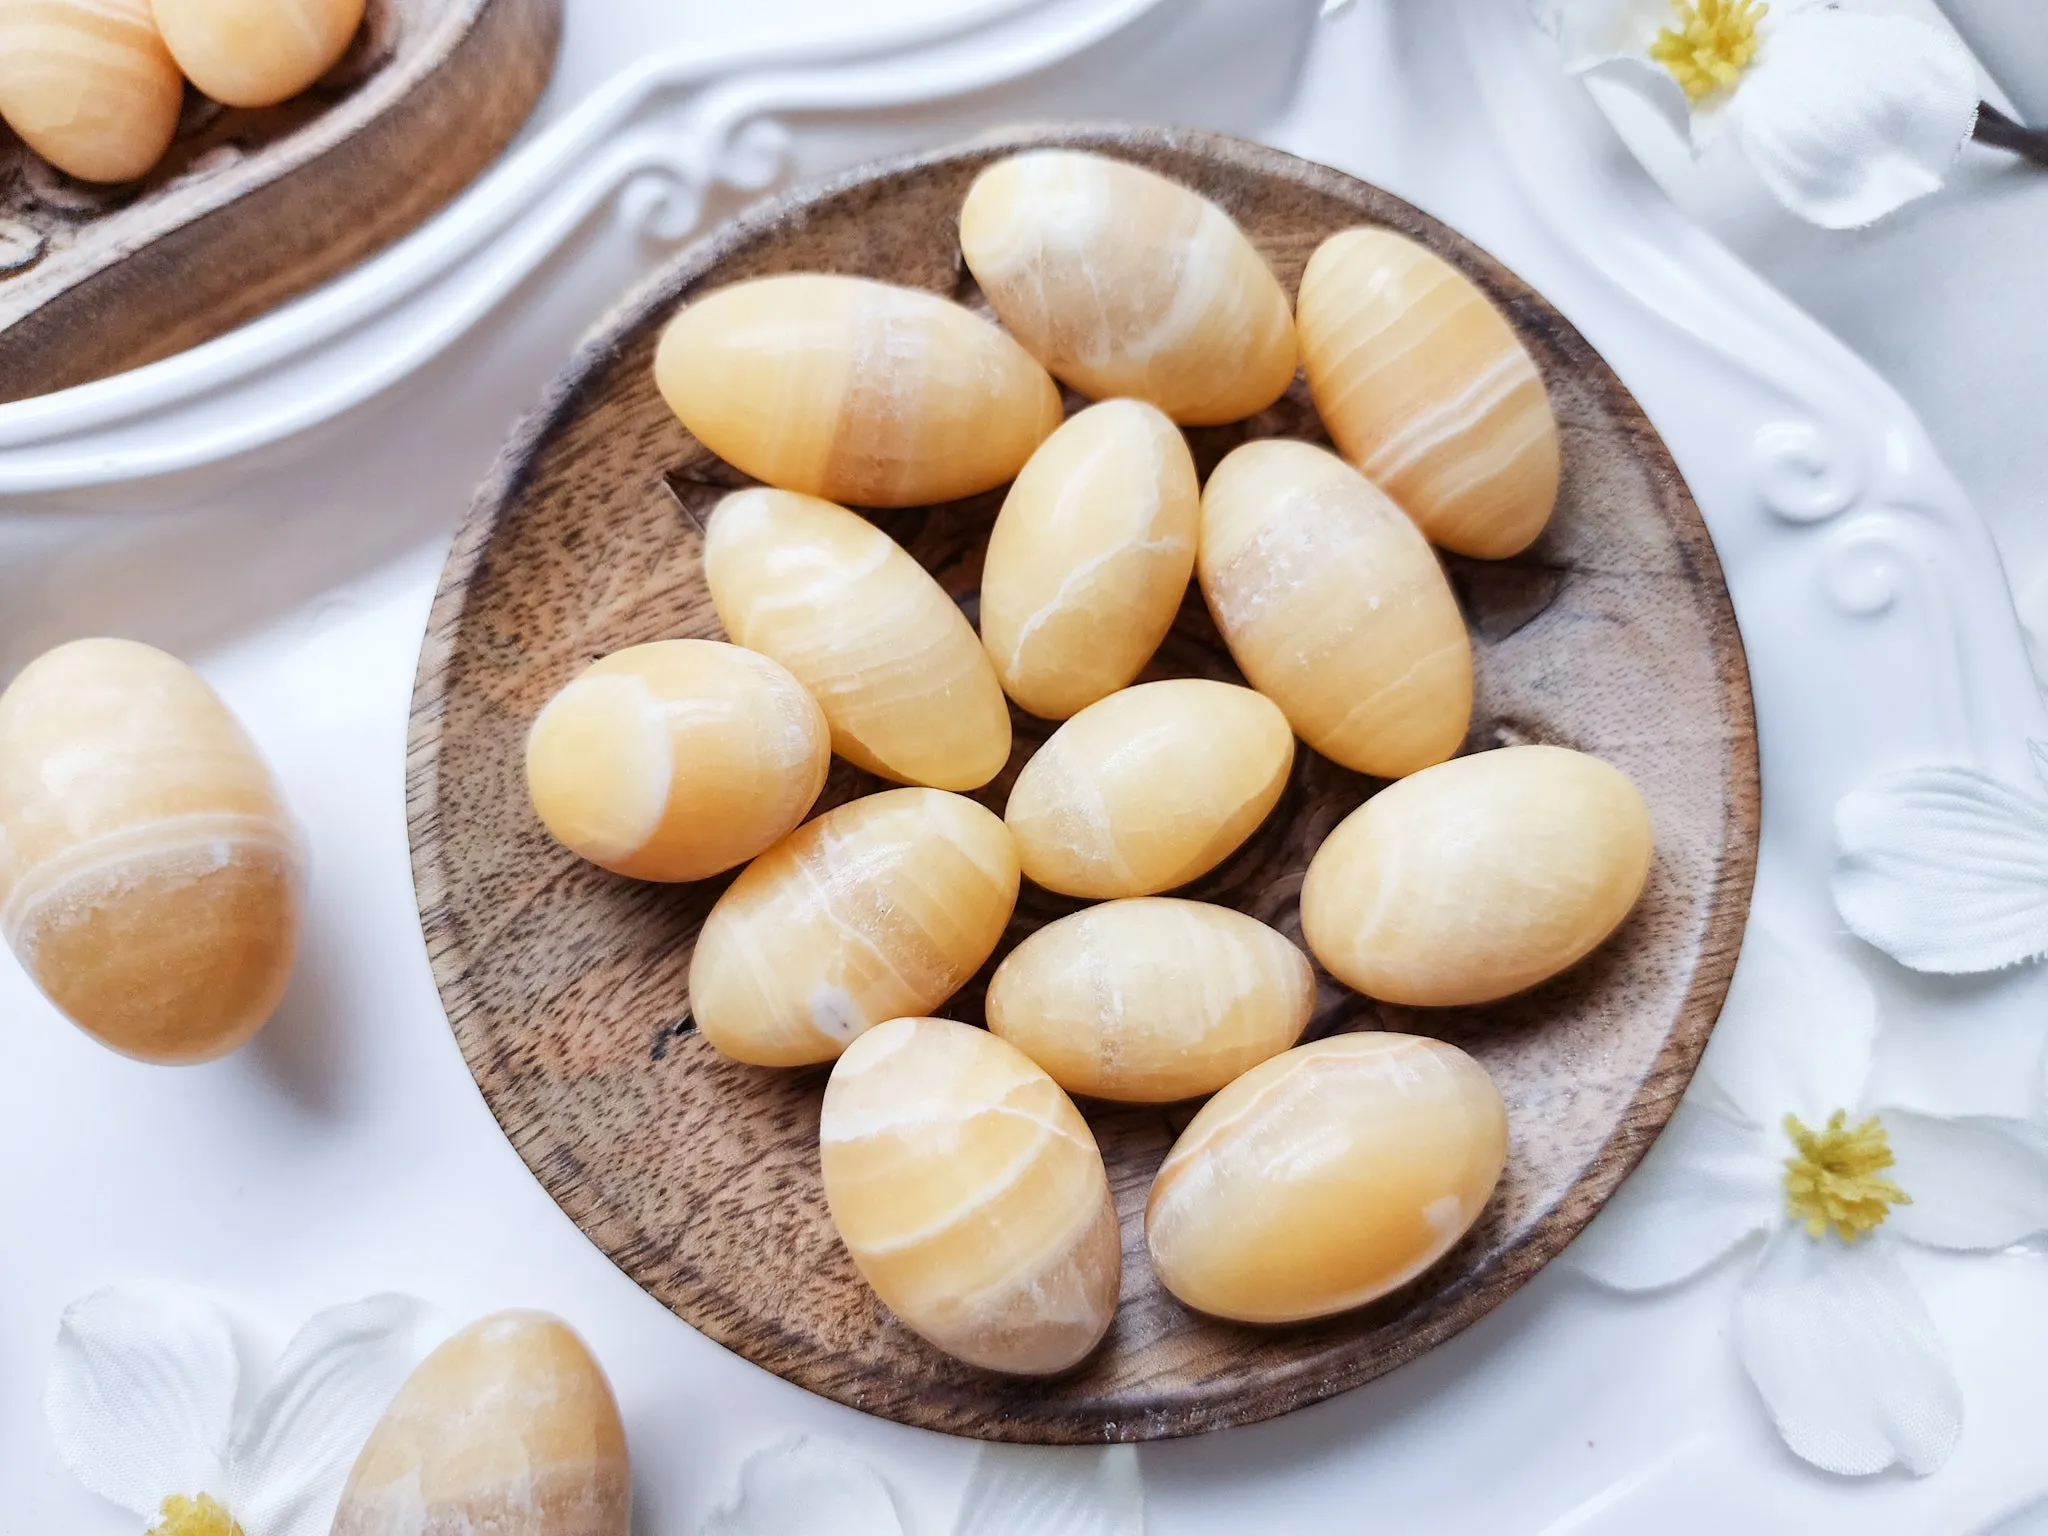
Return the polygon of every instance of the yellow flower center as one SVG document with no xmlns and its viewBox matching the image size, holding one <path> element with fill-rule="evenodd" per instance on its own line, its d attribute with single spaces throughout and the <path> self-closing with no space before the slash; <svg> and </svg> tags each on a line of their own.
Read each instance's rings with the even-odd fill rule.
<svg viewBox="0 0 2048 1536">
<path fill-rule="evenodd" d="M 1690 101 L 1697 103 L 1733 87 L 1758 50 L 1757 27 L 1769 8 L 1762 0 L 1671 0 L 1678 24 L 1662 29 L 1648 50 L 1651 58 L 1666 67 L 1683 88 Z"/>
<path fill-rule="evenodd" d="M 1795 1116 L 1787 1114 L 1783 1125 L 1797 1150 L 1785 1160 L 1785 1184 L 1788 1216 L 1804 1225 L 1809 1237 L 1817 1240 L 1832 1226 L 1844 1243 L 1852 1243 L 1884 1222 L 1892 1206 L 1912 1203 L 1909 1195 L 1881 1174 L 1895 1162 L 1882 1122 L 1874 1115 L 1852 1128 L 1846 1124 L 1846 1111 L 1837 1109 L 1819 1132 L 1809 1129 Z"/>
<path fill-rule="evenodd" d="M 145 1536 L 245 1536 L 242 1530 L 225 1508 L 209 1495 L 201 1494 L 194 1500 L 177 1494 L 165 1499 L 160 1510 L 159 1522 Z"/>
</svg>

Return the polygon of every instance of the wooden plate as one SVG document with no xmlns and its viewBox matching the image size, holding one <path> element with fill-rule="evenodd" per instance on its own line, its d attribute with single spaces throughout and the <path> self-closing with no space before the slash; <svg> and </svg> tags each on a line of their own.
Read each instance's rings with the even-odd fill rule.
<svg viewBox="0 0 2048 1536">
<path fill-rule="evenodd" d="M 1614 374 L 1550 306 L 1468 243 L 1397 199 L 1331 171 L 1234 139 L 1160 130 L 1029 131 L 867 171 L 744 216 L 688 251 L 600 326 L 508 448 L 455 543 L 429 623 L 412 714 L 408 800 L 417 889 L 433 968 L 459 1044 L 507 1135 L 563 1208 L 637 1282 L 709 1337 L 812 1391 L 902 1422 L 984 1438 L 1050 1442 L 1137 1441 L 1252 1422 L 1340 1393 L 1430 1349 L 1499 1303 L 1563 1248 L 1632 1167 L 1674 1108 L 1719 1011 L 1747 913 L 1758 821 L 1755 732 L 1744 657 L 1711 541 L 1667 452 Z M 526 804 L 522 739 L 539 706 L 594 656 L 660 637 L 721 635 L 702 577 L 700 519 L 737 476 L 685 433 L 656 394 L 649 366 L 660 327 L 683 299 L 741 277 L 802 268 L 865 274 L 977 300 L 957 258 L 955 215 L 974 172 L 1008 149 L 1046 143 L 1080 145 L 1149 165 L 1214 197 L 1241 221 L 1291 290 L 1320 239 L 1361 222 L 1395 226 L 1461 266 L 1508 311 L 1542 367 L 1563 429 L 1565 480 L 1557 519 L 1533 551 L 1508 563 L 1451 562 L 1477 640 L 1478 704 L 1470 749 L 1531 740 L 1569 744 L 1619 763 L 1645 791 L 1656 821 L 1659 854 L 1641 907 L 1592 961 L 1534 993 L 1493 1008 L 1427 1013 L 1377 1006 L 1324 979 L 1312 1033 L 1384 1026 L 1452 1039 L 1482 1059 L 1507 1097 L 1514 1143 L 1508 1175 L 1478 1225 L 1450 1256 L 1398 1295 L 1316 1325 L 1256 1331 L 1194 1316 L 1156 1286 L 1144 1255 L 1141 1211 L 1152 1173 L 1191 1109 L 1089 1109 L 1124 1221 L 1124 1298 L 1107 1345 L 1076 1373 L 1052 1382 L 1010 1382 L 946 1360 L 896 1323 L 858 1278 L 827 1221 L 814 1143 L 825 1072 L 777 1073 L 724 1062 L 690 1028 L 685 980 L 695 932 L 724 882 L 664 888 L 610 877 L 551 844 Z M 1282 804 L 1251 843 L 1189 893 L 1241 907 L 1299 938 L 1297 894 L 1307 859 L 1329 829 L 1375 787 L 1304 750 Z M 972 609 L 982 542 L 1000 496 L 877 518 Z M 1195 595 L 1151 673 L 1238 677 Z M 1254 422 L 1191 434 L 1203 469 L 1248 435 L 1322 435 L 1298 388 Z M 1078 906 L 1027 886 L 1007 943 Z M 1049 729 L 1021 715 L 1012 769 L 978 798 L 1000 811 L 1014 772 Z M 839 762 L 823 805 L 878 787 Z M 946 1011 L 979 1023 L 986 970 Z"/>
<path fill-rule="evenodd" d="M 0 124 L 0 402 L 29 397 L 133 368 L 211 339 L 353 265 L 422 222 L 473 178 L 523 123 L 551 73 L 559 35 L 561 0 L 369 0 L 365 22 L 349 53 L 321 83 L 285 104 L 265 110 L 224 110 L 190 90 L 178 138 L 162 163 L 139 184 L 101 188 L 57 173 Z"/>
</svg>

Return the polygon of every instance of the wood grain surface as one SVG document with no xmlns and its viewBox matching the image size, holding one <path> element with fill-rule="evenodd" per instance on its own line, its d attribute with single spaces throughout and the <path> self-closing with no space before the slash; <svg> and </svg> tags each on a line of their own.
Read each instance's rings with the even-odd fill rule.
<svg viewBox="0 0 2048 1536">
<path fill-rule="evenodd" d="M 709 1337 L 812 1391 L 905 1423 L 992 1439 L 1065 1443 L 1141 1440 L 1246 1424 L 1346 1391 L 1429 1349 L 1498 1304 L 1562 1249 L 1632 1167 L 1674 1109 L 1719 1011 L 1747 913 L 1758 824 L 1757 758 L 1746 664 L 1712 543 L 1666 450 L 1609 368 L 1549 305 L 1471 245 L 1404 203 L 1337 173 L 1237 140 L 1164 129 L 1029 130 L 866 171 L 742 216 L 687 252 L 599 326 L 507 449 L 454 544 L 425 639 L 411 725 L 407 791 L 417 890 L 433 968 L 459 1044 L 505 1132 L 560 1205 L 636 1281 Z M 596 655 L 663 636 L 721 636 L 699 562 L 705 511 L 741 478 L 688 437 L 656 394 L 649 367 L 659 328 L 683 299 L 743 276 L 812 269 L 870 275 L 979 301 L 957 258 L 955 212 L 976 169 L 1011 148 L 1068 143 L 1135 160 L 1194 186 L 1237 216 L 1292 292 L 1310 252 L 1333 230 L 1388 224 L 1424 242 L 1473 277 L 1510 315 L 1542 367 L 1563 429 L 1564 481 L 1558 516 L 1536 547 L 1508 563 L 1448 562 L 1476 636 L 1479 699 L 1468 750 L 1540 740 L 1596 752 L 1631 773 L 1652 806 L 1659 848 L 1646 897 L 1613 941 L 1575 971 L 1507 1004 L 1428 1014 L 1370 1003 L 1323 977 L 1312 1034 L 1380 1026 L 1455 1040 L 1487 1065 L 1511 1109 L 1511 1167 L 1481 1221 L 1447 1258 L 1399 1294 L 1333 1321 L 1262 1331 L 1195 1316 L 1155 1285 L 1144 1254 L 1141 1207 L 1158 1162 L 1193 1109 L 1084 1107 L 1106 1157 L 1125 1232 L 1123 1305 L 1106 1346 L 1074 1374 L 1047 1383 L 1004 1380 L 942 1358 L 893 1319 L 858 1278 L 827 1220 L 815 1142 L 824 1070 L 782 1073 L 727 1063 L 691 1031 L 685 985 L 695 932 L 724 882 L 666 888 L 613 878 L 553 845 L 527 807 L 522 739 L 540 704 Z M 1298 939 L 1300 875 L 1321 838 L 1375 786 L 1304 749 L 1281 805 L 1248 845 L 1186 893 L 1245 909 Z M 876 518 L 973 611 L 982 547 L 1000 495 Z M 1148 675 L 1237 676 L 1196 594 Z M 1203 472 L 1247 436 L 1323 437 L 1300 385 L 1275 408 L 1248 423 L 1190 434 Z M 1079 904 L 1027 886 L 1004 947 Z M 1011 768 L 978 797 L 1000 812 L 1015 772 L 1050 728 L 1021 714 Z M 837 762 L 821 808 L 878 786 Z M 987 969 L 944 1011 L 980 1023 Z"/>
<path fill-rule="evenodd" d="M 228 111 L 187 88 L 185 116 L 168 156 L 140 183 L 104 188 L 57 173 L 0 124 L 0 402 L 21 399 L 101 378 L 187 349 L 254 318 L 362 260 L 419 224 L 476 176 L 525 120 L 553 69 L 562 0 L 370 0 L 365 21 L 348 55 L 318 84 L 280 107 Z"/>
</svg>

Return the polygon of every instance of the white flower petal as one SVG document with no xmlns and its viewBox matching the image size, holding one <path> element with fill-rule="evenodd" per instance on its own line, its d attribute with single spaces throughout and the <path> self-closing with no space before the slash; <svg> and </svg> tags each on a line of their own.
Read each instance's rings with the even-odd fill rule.
<svg viewBox="0 0 2048 1536">
<path fill-rule="evenodd" d="M 1590 81 L 1619 86 L 1652 108 L 1679 139 L 1691 138 L 1696 150 L 1700 145 L 1696 129 L 1700 119 L 1677 80 L 1667 69 L 1651 60 L 1640 56 L 1625 56 L 1589 65 L 1579 72 Z"/>
<path fill-rule="evenodd" d="M 1568 1251 L 1569 1259 L 1594 1280 L 1622 1290 L 1664 1287 L 1693 1276 L 1752 1234 L 1775 1223 L 1782 1208 L 1781 1169 L 1771 1141 L 1711 1080 L 1698 1079 L 1640 1165 Z"/>
<path fill-rule="evenodd" d="M 1818 1125 L 1836 1108 L 1853 1108 L 1862 1102 L 1877 1033 L 1877 1008 L 1867 980 L 1840 956 L 1811 943 L 1795 949 L 1767 931 L 1768 916 L 1760 912 L 1752 918 L 1723 1011 L 1701 1061 L 1700 1074 L 1721 1087 L 1748 1118 L 1771 1134 L 1789 1112 Z"/>
<path fill-rule="evenodd" d="M 344 1482 L 372 1428 L 421 1356 L 417 1336 L 425 1308 L 411 1297 L 387 1294 L 317 1313 L 288 1344 L 265 1390 L 238 1422 L 229 1454 L 229 1509 L 252 1536 L 324 1536 L 329 1531 Z"/>
<path fill-rule="evenodd" d="M 699 1536 L 902 1536 L 903 1526 L 887 1488 L 866 1464 L 839 1448 L 799 1437 L 754 1454 L 742 1465 L 738 1499 L 710 1514 Z"/>
<path fill-rule="evenodd" d="M 1835 904 L 1852 932 L 1914 969 L 1949 974 L 1994 970 L 2048 953 L 2048 804 L 1977 770 L 1934 766 L 1884 776 L 1842 798 L 1835 815 L 1839 854 L 1832 882 Z"/>
<path fill-rule="evenodd" d="M 1888 1106 L 1878 1111 L 1896 1160 L 1888 1175 L 1911 1199 L 1911 1204 L 1894 1207 L 1886 1225 L 1898 1235 L 1934 1248 L 1993 1252 L 2048 1231 L 2048 1128 L 2024 1120 L 1993 1117 L 1946 1118 Z"/>
<path fill-rule="evenodd" d="M 1784 17 L 1769 33 L 1755 64 L 1738 83 L 1726 110 L 1741 146 L 1772 193 L 1795 214 L 1825 228 L 1864 226 L 1940 185 L 1972 129 L 1979 97 L 1974 65 L 1959 43 L 1943 29 L 1907 17 L 1817 8 Z"/>
<path fill-rule="evenodd" d="M 963 1498 L 953 1536 L 1144 1536 L 1144 1492 L 1135 1447 L 1118 1446 L 1099 1451 L 985 1445 L 980 1452 Z"/>
<path fill-rule="evenodd" d="M 73 1302 L 63 1314 L 45 1394 L 46 1419 L 57 1456 L 83 1486 L 141 1517 L 155 1518 L 164 1499 L 173 1494 L 224 1493 L 221 1458 L 229 1438 L 240 1365 L 230 1322 L 209 1300 L 175 1286 L 135 1284 L 112 1287 Z"/>
<path fill-rule="evenodd" d="M 1830 1235 L 1811 1240 L 1800 1226 L 1787 1225 L 1773 1237 L 1739 1291 L 1734 1318 L 1737 1351 L 1789 1447 L 1824 1470 L 1847 1475 L 1871 1474 L 1899 1463 L 1924 1476 L 1945 1463 L 1961 1431 L 1961 1392 L 1931 1319 L 1883 1232 L 1848 1245 Z"/>
<path fill-rule="evenodd" d="M 1673 17 L 1669 0 L 1532 0 L 1532 9 L 1539 25 L 1556 40 L 1564 69 L 1576 74 L 1619 59 L 1646 59 L 1648 47 Z"/>
</svg>

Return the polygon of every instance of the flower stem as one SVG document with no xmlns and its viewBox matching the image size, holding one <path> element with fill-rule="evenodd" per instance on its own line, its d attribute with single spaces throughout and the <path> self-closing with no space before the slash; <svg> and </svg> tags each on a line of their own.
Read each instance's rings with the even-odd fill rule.
<svg viewBox="0 0 2048 1536">
<path fill-rule="evenodd" d="M 1988 103 L 1980 103 L 1972 136 L 1977 142 L 2013 152 L 2044 166 L 2048 166 L 2048 129 L 2027 127 L 2013 120 Z"/>
</svg>

